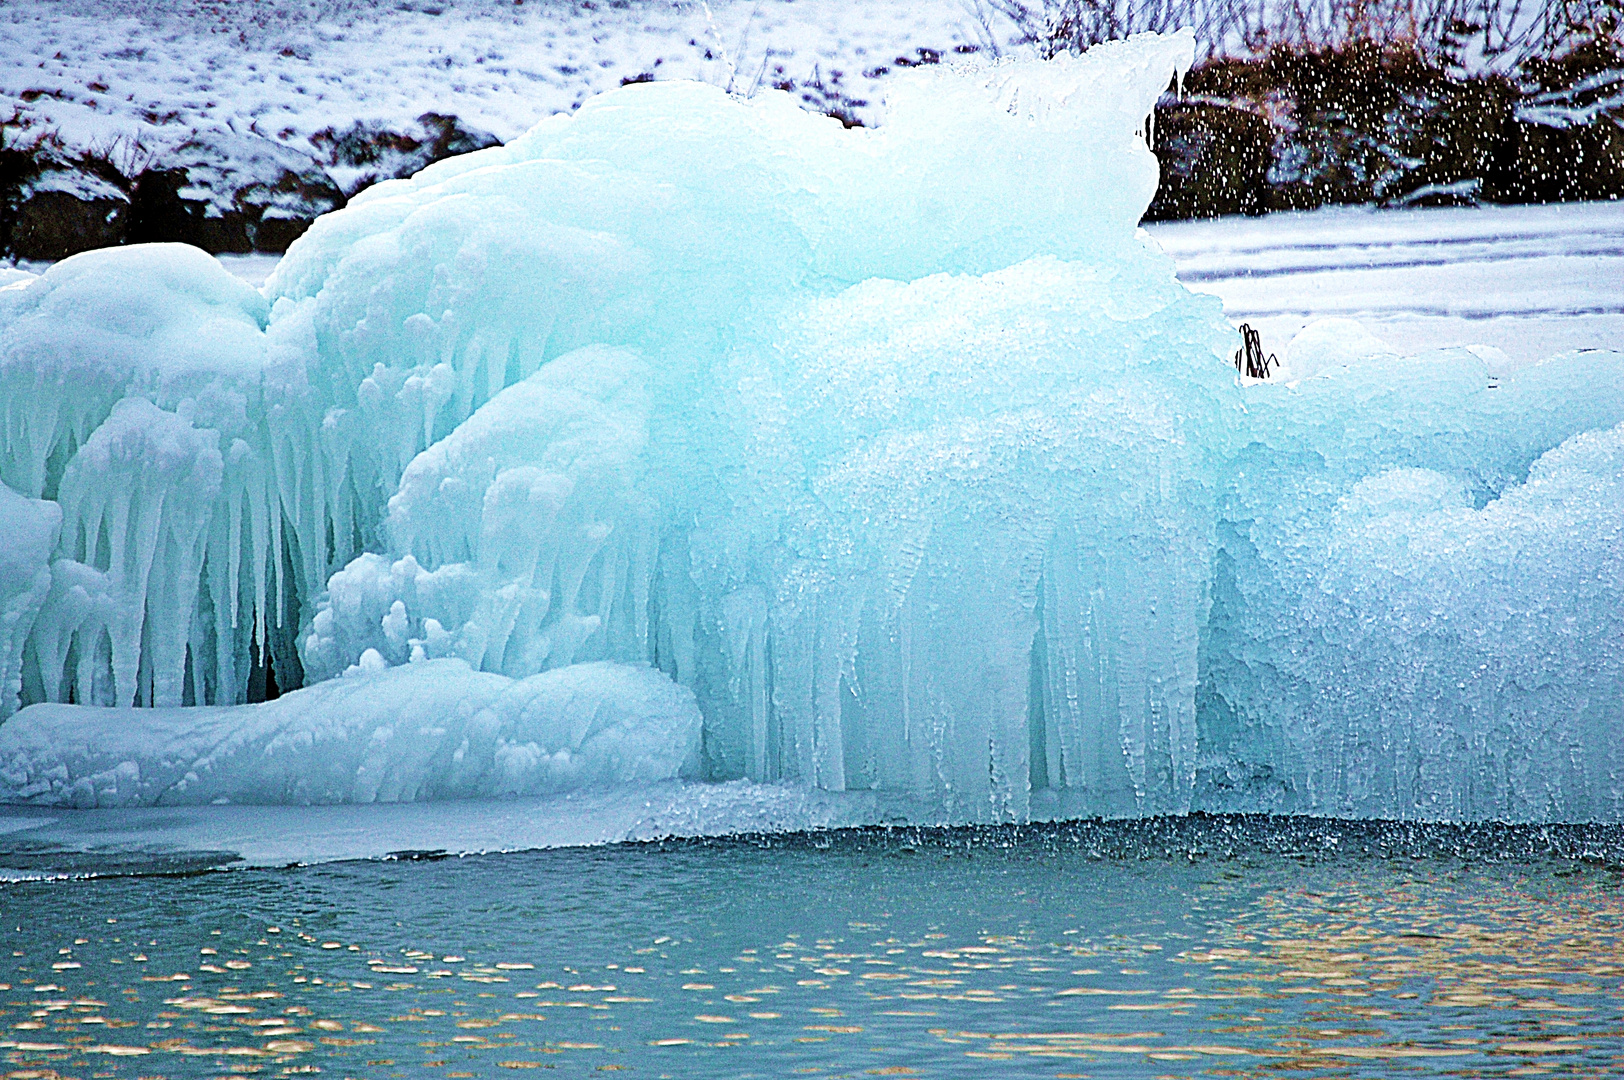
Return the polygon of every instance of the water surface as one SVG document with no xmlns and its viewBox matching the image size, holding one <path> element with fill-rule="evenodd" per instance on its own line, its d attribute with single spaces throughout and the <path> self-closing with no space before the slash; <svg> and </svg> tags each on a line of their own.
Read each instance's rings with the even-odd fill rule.
<svg viewBox="0 0 1624 1080">
<path fill-rule="evenodd" d="M 538 1068 L 569 1076 L 615 1070 L 646 1077 L 1082 1077 L 1618 1075 L 1624 1065 L 1624 831 L 1616 829 L 1452 829 L 1193 816 L 1190 820 L 998 830 L 857 830 L 790 837 L 635 844 L 458 858 L 407 858 L 298 867 L 0 884 L 6 949 L 0 968 L 0 1051 L 7 1077 L 421 1076 L 495 1077 Z"/>
</svg>

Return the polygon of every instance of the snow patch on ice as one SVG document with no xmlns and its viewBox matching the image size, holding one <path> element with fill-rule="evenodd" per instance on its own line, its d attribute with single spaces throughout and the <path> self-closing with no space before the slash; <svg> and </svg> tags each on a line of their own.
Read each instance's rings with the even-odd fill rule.
<svg viewBox="0 0 1624 1080">
<path fill-rule="evenodd" d="M 289 864 L 386 857 L 402 853 L 442 852 L 455 855 L 693 837 L 789 832 L 880 824 L 895 820 L 879 809 L 872 793 L 829 793 L 797 785 L 666 781 L 646 785 L 577 790 L 556 795 L 425 803 L 377 803 L 287 807 L 221 805 L 72 810 L 0 804 L 0 881 L 115 871 L 158 865 L 235 865 L 281 867 Z M 8 848 L 26 853 L 13 865 Z"/>
<path fill-rule="evenodd" d="M 1288 345 L 1282 367 L 1273 377 L 1286 382 L 1312 377 L 1332 368 L 1349 367 L 1366 360 L 1395 358 L 1399 353 L 1377 337 L 1357 321 L 1345 318 L 1327 318 L 1312 323 L 1297 334 Z"/>
</svg>

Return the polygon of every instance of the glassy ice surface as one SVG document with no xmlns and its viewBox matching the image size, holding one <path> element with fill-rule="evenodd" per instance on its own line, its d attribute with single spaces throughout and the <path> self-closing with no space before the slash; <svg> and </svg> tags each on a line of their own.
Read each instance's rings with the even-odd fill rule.
<svg viewBox="0 0 1624 1080">
<path fill-rule="evenodd" d="M 5 884 L 0 964 L 0 1058 L 18 1075 L 215 1077 L 224 1073 L 497 1077 L 518 1069 L 620 1070 L 647 1077 L 930 1076 L 1088 1077 L 1617 1075 L 1624 1062 L 1624 838 L 1617 829 L 1387 826 L 1196 817 L 1187 820 L 983 831 L 852 831 L 777 840 L 677 842 L 472 858 Z"/>
</svg>

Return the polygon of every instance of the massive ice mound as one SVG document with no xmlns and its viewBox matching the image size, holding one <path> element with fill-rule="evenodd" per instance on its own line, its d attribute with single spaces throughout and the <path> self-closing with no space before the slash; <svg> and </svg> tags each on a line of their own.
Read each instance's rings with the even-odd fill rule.
<svg viewBox="0 0 1624 1080">
<path fill-rule="evenodd" d="M 1402 359 L 1386 354 L 1293 387 L 1256 387 L 1254 441 L 1232 464 L 1219 518 L 1210 613 L 1203 631 L 1202 772 L 1197 803 L 1216 809 L 1305 810 L 1349 815 L 1616 821 L 1624 817 L 1624 399 L 1624 354 L 1580 353 L 1496 379 L 1471 352 Z"/>
<path fill-rule="evenodd" d="M 1155 100 L 1193 55 L 1183 34 L 1101 45 L 1079 58 L 924 69 L 899 82 L 881 128 L 848 130 L 774 92 L 744 102 L 702 84 L 642 83 L 605 95 L 514 140 L 375 187 L 311 227 L 258 294 L 188 248 L 150 247 L 83 255 L 0 290 L 1 517 L 29 538 L 0 564 L 0 717 L 0 786 L 4 797 L 89 804 L 188 800 L 341 801 L 540 791 L 684 775 L 875 791 L 897 816 L 954 822 L 1230 808 L 1430 817 L 1624 818 L 1624 552 L 1619 521 L 1624 356 L 1598 351 L 1513 370 L 1465 349 L 1405 358 L 1356 328 L 1323 325 L 1294 342 L 1280 380 L 1240 381 L 1226 359 L 1236 343 L 1215 299 L 1189 293 L 1137 224 L 1157 182 L 1145 124 Z M 546 679 L 602 694 L 613 753 L 554 735 L 573 713 Z M 471 708 L 518 753 L 450 765 Z M 654 686 L 692 696 L 693 728 Z"/>
</svg>

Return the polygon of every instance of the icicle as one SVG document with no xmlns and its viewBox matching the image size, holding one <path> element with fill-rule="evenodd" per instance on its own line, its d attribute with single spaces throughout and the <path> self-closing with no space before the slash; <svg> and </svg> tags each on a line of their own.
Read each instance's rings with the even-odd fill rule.
<svg viewBox="0 0 1624 1080">
<path fill-rule="evenodd" d="M 733 699 L 745 706 L 748 729 L 744 731 L 749 779 L 760 781 L 769 780 L 766 642 L 768 619 L 768 603 L 764 592 L 757 586 L 746 586 L 727 595 L 720 604 L 722 646 L 727 661 L 729 680 L 728 690 Z"/>
<path fill-rule="evenodd" d="M 20 701 L 24 649 L 39 614 L 50 593 L 53 578 L 49 562 L 61 536 L 61 511 L 57 505 L 24 497 L 5 486 L 0 486 L 0 531 L 5 537 L 0 549 L 0 722 L 12 713 Z"/>
<path fill-rule="evenodd" d="M 78 701 L 91 697 L 98 627 L 109 641 L 113 703 L 127 707 L 137 698 L 138 673 L 147 670 L 151 693 L 142 695 L 148 703 L 179 704 L 185 677 L 186 642 L 191 633 L 203 570 L 203 539 L 207 534 L 224 471 L 216 431 L 195 429 L 187 418 L 161 410 L 142 398 L 122 400 L 69 463 L 61 484 L 64 554 L 106 566 L 104 571 L 75 572 L 71 559 L 63 561 L 63 581 L 74 580 L 81 595 L 98 597 L 89 609 L 70 592 L 57 595 L 65 610 L 53 614 L 53 654 L 67 649 L 64 632 L 69 624 L 79 639 L 80 671 L 74 691 Z M 162 604 L 148 603 L 154 589 Z M 45 677 L 52 682 L 59 667 Z"/>
</svg>

